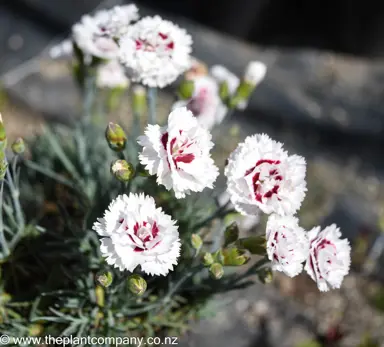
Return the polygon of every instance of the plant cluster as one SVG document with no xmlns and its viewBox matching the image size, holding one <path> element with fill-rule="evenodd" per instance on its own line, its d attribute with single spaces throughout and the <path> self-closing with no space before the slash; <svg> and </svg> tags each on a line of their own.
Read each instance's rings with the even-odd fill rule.
<svg viewBox="0 0 384 347">
<path fill-rule="evenodd" d="M 47 127 L 42 135 L 32 140 L 26 155 L 24 141 L 19 139 L 12 146 L 13 155 L 7 155 L 5 126 L 1 121 L 0 177 L 1 181 L 0 202 L 2 209 L 0 222 L 1 264 L 0 300 L 0 330 L 12 336 L 40 335 L 107 336 L 132 336 L 179 335 L 186 331 L 191 320 L 201 317 L 215 294 L 246 287 L 258 278 L 265 284 L 272 280 L 272 271 L 281 271 L 293 278 L 305 269 L 322 291 L 340 287 L 343 277 L 349 272 L 350 248 L 335 225 L 322 229 L 317 227 L 308 232 L 301 228 L 295 216 L 307 192 L 305 177 L 306 163 L 301 156 L 288 154 L 280 143 L 261 133 L 248 137 L 229 155 L 224 171 L 227 181 L 226 200 L 214 185 L 221 171 L 210 155 L 214 142 L 210 131 L 235 109 L 245 109 L 251 95 L 266 73 L 266 66 L 260 62 L 251 62 L 240 79 L 222 66 L 214 66 L 210 71 L 191 57 L 192 39 L 185 30 L 157 16 L 139 19 L 138 11 L 134 4 L 97 12 L 94 16 L 85 15 L 73 28 L 71 43 L 65 42 L 52 50 L 54 56 L 70 54 L 74 75 L 82 91 L 84 104 L 82 117 L 72 126 Z M 110 110 L 124 98 L 131 82 L 137 83 L 131 88 L 132 121 L 129 130 L 111 122 L 94 107 L 101 91 L 108 94 L 106 110 Z M 178 98 L 164 124 L 159 124 L 156 103 L 157 89 L 170 85 L 182 75 L 178 85 Z M 268 216 L 266 232 L 241 238 L 236 222 L 228 223 L 228 216 L 256 218 L 261 212 Z M 145 130 L 140 126 L 147 119 Z"/>
</svg>

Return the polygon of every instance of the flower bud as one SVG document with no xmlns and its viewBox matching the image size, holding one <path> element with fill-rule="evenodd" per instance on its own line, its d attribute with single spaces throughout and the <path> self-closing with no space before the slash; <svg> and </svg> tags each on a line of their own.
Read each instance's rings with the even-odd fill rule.
<svg viewBox="0 0 384 347">
<path fill-rule="evenodd" d="M 140 276 L 136 274 L 132 274 L 134 275 L 129 276 L 128 281 L 128 285 L 129 289 L 131 292 L 132 293 L 138 296 L 139 296 L 143 295 L 147 288 L 147 284 L 145 280 Z"/>
<path fill-rule="evenodd" d="M 236 245 L 240 248 L 247 249 L 251 254 L 260 255 L 265 255 L 266 253 L 266 240 L 264 236 L 253 236 L 249 237 L 240 239 L 236 242 Z"/>
<path fill-rule="evenodd" d="M 6 147 L 7 143 L 7 139 L 4 125 L 1 114 L 0 115 L 0 150 L 4 150 Z"/>
<path fill-rule="evenodd" d="M 193 95 L 195 87 L 194 82 L 193 80 L 188 80 L 184 79 L 180 84 L 178 90 L 178 95 L 180 99 L 185 100 L 190 99 Z"/>
<path fill-rule="evenodd" d="M 227 266 L 239 266 L 243 265 L 249 261 L 249 257 L 245 254 L 245 252 L 240 250 L 235 247 L 230 247 L 232 248 L 224 249 L 223 252 L 223 258 L 224 256 L 223 264 Z"/>
<path fill-rule="evenodd" d="M 203 243 L 202 239 L 201 238 L 198 234 L 192 234 L 191 239 L 191 243 L 194 249 L 198 250 L 199 249 L 200 249 Z"/>
<path fill-rule="evenodd" d="M 210 267 L 209 272 L 210 270 L 210 273 L 213 278 L 218 280 L 218 279 L 222 278 L 224 274 L 224 270 L 222 265 L 218 263 L 213 263 Z"/>
<path fill-rule="evenodd" d="M 264 284 L 269 284 L 272 282 L 273 278 L 273 274 L 271 269 L 269 268 L 264 268 L 260 270 L 259 269 L 258 274 L 259 280 Z"/>
<path fill-rule="evenodd" d="M 123 129 L 117 124 L 110 122 L 106 129 L 106 133 L 105 133 L 107 141 L 111 149 L 117 152 L 124 150 L 127 141 L 127 137 Z"/>
<path fill-rule="evenodd" d="M 226 228 L 225 233 L 225 241 L 224 246 L 226 246 L 234 242 L 236 242 L 239 236 L 239 230 L 236 222 L 234 222 Z"/>
<path fill-rule="evenodd" d="M 203 263 L 205 266 L 209 266 L 213 264 L 214 263 L 214 259 L 212 255 L 212 254 L 207 252 L 207 253 L 204 254 L 203 259 Z"/>
<path fill-rule="evenodd" d="M 14 154 L 23 154 L 25 150 L 25 144 L 23 139 L 19 137 L 19 138 L 16 139 L 12 145 L 11 148 Z"/>
<path fill-rule="evenodd" d="M 108 271 L 109 272 L 98 274 L 96 277 L 98 282 L 105 288 L 109 287 L 112 283 L 113 279 L 112 273 Z"/>
<path fill-rule="evenodd" d="M 257 61 L 253 61 L 249 62 L 245 70 L 243 80 L 254 87 L 258 85 L 264 78 L 266 74 L 267 68 L 265 64 L 261 62 Z"/>
<path fill-rule="evenodd" d="M 132 102 L 133 112 L 137 114 L 142 114 L 145 112 L 147 104 L 146 94 L 146 90 L 143 86 L 139 85 L 136 85 L 132 88 L 133 98 Z"/>
<path fill-rule="evenodd" d="M 117 160 L 112 163 L 111 168 L 111 172 L 119 181 L 123 182 L 127 182 L 133 178 L 135 174 L 135 170 L 132 164 L 124 160 Z"/>
<path fill-rule="evenodd" d="M 256 86 L 264 79 L 267 70 L 266 65 L 260 62 L 254 61 L 250 62 L 246 68 L 243 78 L 238 87 L 234 95 L 230 100 L 228 104 L 230 108 L 235 108 L 244 109 L 247 104 L 250 97 Z"/>
<path fill-rule="evenodd" d="M 8 165 L 4 151 L 5 150 L 0 150 L 0 181 L 3 180 L 6 174 L 7 169 Z"/>
</svg>

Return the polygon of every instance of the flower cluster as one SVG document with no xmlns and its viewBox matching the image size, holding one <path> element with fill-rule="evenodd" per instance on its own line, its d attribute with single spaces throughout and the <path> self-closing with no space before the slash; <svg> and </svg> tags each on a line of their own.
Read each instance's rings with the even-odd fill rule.
<svg viewBox="0 0 384 347">
<path fill-rule="evenodd" d="M 210 153 L 214 145 L 209 130 L 221 122 L 231 109 L 245 109 L 254 88 L 265 78 L 266 68 L 264 63 L 256 61 L 249 62 L 241 79 L 221 65 L 215 65 L 210 69 L 190 56 L 192 40 L 185 30 L 157 16 L 139 19 L 137 8 L 133 4 L 99 12 L 94 16 L 85 16 L 73 28 L 73 40 L 76 46 L 86 56 L 97 58 L 97 85 L 101 88 L 126 88 L 129 84 L 129 78 L 151 88 L 167 86 L 184 73 L 184 79 L 179 88 L 180 100 L 174 104 L 165 126 L 150 123 L 137 143 L 143 148 L 139 154 L 139 162 L 150 175 L 156 176 L 157 184 L 173 191 L 176 199 L 182 199 L 194 192 L 201 192 L 206 188 L 212 189 L 219 173 Z M 322 291 L 339 287 L 343 278 L 349 271 L 350 251 L 348 240 L 340 240 L 341 234 L 335 225 L 322 230 L 318 227 L 309 232 L 300 227 L 296 214 L 299 210 L 307 192 L 306 181 L 306 162 L 303 157 L 289 154 L 281 144 L 263 133 L 247 137 L 230 155 L 224 173 L 227 179 L 227 195 L 233 208 L 246 218 L 242 222 L 251 226 L 257 224 L 261 213 L 269 215 L 266 231 L 266 253 L 274 270 L 281 271 L 292 277 L 298 275 L 304 268 Z M 93 227 L 101 237 L 101 250 L 108 263 L 122 270 L 132 271 L 139 265 L 147 274 L 166 275 L 176 263 L 180 250 L 177 228 L 171 218 L 155 207 L 154 199 L 141 195 L 118 196 L 111 204 L 103 217 Z M 112 167 L 112 172 L 121 181 L 130 180 L 135 170 L 129 162 L 122 161 Z M 123 151 L 126 143 L 112 143 L 117 127 L 110 126 L 108 140 L 111 148 L 117 151 Z M 231 255 L 232 263 L 242 263 L 245 258 L 236 251 Z M 156 120 L 153 99 L 149 104 L 151 120 Z M 150 92 L 147 99 L 153 98 L 154 93 Z"/>
<path fill-rule="evenodd" d="M 350 247 L 348 241 L 340 239 L 341 233 L 335 225 L 325 228 L 322 232 L 319 226 L 308 232 L 299 226 L 298 220 L 294 215 L 299 209 L 307 191 L 305 178 L 306 170 L 306 163 L 304 158 L 296 155 L 289 155 L 283 148 L 283 144 L 275 141 L 264 134 L 257 134 L 246 138 L 230 155 L 225 171 L 227 178 L 227 190 L 234 206 L 241 214 L 258 216 L 261 211 L 270 215 L 266 226 L 267 254 L 274 270 L 281 271 L 291 277 L 298 275 L 303 269 L 303 265 L 305 261 L 305 269 L 312 279 L 316 281 L 319 289 L 325 291 L 331 288 L 339 288 L 343 278 L 349 271 L 350 261 Z"/>
</svg>

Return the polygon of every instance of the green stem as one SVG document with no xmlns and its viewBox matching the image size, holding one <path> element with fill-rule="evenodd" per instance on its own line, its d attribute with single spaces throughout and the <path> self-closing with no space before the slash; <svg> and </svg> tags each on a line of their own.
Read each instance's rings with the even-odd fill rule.
<svg viewBox="0 0 384 347">
<path fill-rule="evenodd" d="M 8 165 L 6 175 L 6 179 L 10 189 L 11 193 L 12 200 L 15 208 L 16 215 L 16 219 L 18 223 L 20 229 L 24 229 L 25 223 L 22 210 L 19 199 L 20 192 L 14 183 L 9 167 Z"/>
<path fill-rule="evenodd" d="M 148 116 L 149 114 L 148 124 L 157 124 L 156 109 L 157 89 L 158 88 L 153 87 L 149 87 L 148 90 L 147 94 L 148 110 L 149 111 Z"/>
<path fill-rule="evenodd" d="M 5 238 L 4 232 L 3 217 L 3 195 L 4 185 L 4 181 L 1 181 L 0 196 L 0 238 L 0 242 L 4 251 L 4 258 L 9 257 L 7 256 L 11 253 L 10 252 L 7 242 Z"/>
<path fill-rule="evenodd" d="M 169 302 L 172 297 L 187 280 L 200 271 L 205 267 L 200 265 L 193 268 L 189 271 L 185 273 L 173 287 L 169 290 L 168 294 L 164 297 L 163 302 L 165 303 Z"/>
</svg>

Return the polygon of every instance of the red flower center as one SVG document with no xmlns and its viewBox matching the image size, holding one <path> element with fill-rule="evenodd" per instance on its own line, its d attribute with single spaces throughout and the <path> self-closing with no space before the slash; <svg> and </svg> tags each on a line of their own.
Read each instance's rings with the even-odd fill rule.
<svg viewBox="0 0 384 347">
<path fill-rule="evenodd" d="M 174 48 L 174 43 L 173 41 L 169 39 L 169 36 L 163 33 L 157 33 L 161 40 L 161 43 L 152 44 L 147 40 L 137 39 L 135 40 L 136 46 L 136 50 L 143 50 L 148 52 L 152 52 L 160 48 L 160 47 L 165 48 L 165 51 L 172 51 Z"/>
<path fill-rule="evenodd" d="M 280 186 L 280 181 L 282 181 L 283 177 L 279 172 L 279 164 L 281 163 L 279 160 L 259 159 L 255 165 L 255 166 L 246 171 L 245 176 L 252 175 L 252 184 L 254 196 L 257 201 L 261 203 L 263 202 L 263 199 L 267 199 L 278 193 Z M 273 185 L 271 189 L 265 190 L 264 186 L 267 181 L 269 186 Z"/>
<path fill-rule="evenodd" d="M 159 229 L 156 222 L 152 224 L 145 221 L 141 223 L 136 223 L 133 228 L 133 233 L 128 233 L 129 237 L 135 246 L 134 251 L 137 252 L 141 252 L 153 249 L 154 248 L 161 243 L 161 240 L 156 242 L 155 239 L 159 233 Z M 122 219 L 118 222 L 121 224 L 125 221 Z M 128 231 L 129 229 L 126 225 L 125 229 Z"/>
<path fill-rule="evenodd" d="M 195 158 L 194 153 L 185 153 L 188 149 L 193 143 L 187 139 L 178 139 L 175 137 L 168 141 L 169 137 L 168 132 L 167 132 L 162 135 L 161 140 L 163 146 L 166 151 L 171 153 L 172 159 L 175 166 L 179 169 L 178 163 L 191 163 Z M 168 157 L 168 163 L 169 167 L 171 167 L 170 163 Z M 182 130 L 180 130 L 180 135 L 182 135 Z"/>
</svg>

